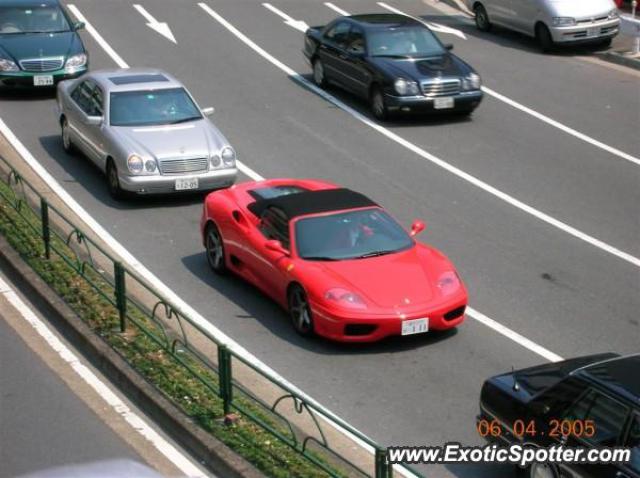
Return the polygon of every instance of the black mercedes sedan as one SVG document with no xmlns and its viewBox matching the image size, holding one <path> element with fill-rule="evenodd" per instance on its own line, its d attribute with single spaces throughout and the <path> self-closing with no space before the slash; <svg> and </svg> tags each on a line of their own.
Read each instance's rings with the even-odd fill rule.
<svg viewBox="0 0 640 478">
<path fill-rule="evenodd" d="M 454 112 L 469 115 L 480 103 L 483 96 L 480 77 L 471 66 L 450 52 L 453 46 L 442 43 L 424 23 L 412 17 L 396 14 L 365 14 L 340 17 L 325 26 L 311 27 L 306 32 L 303 52 L 313 69 L 313 81 L 320 87 L 333 83 L 369 101 L 373 116 L 384 121 L 392 112 Z"/>
<path fill-rule="evenodd" d="M 477 431 L 487 442 L 505 445 L 520 444 L 537 448 L 560 446 L 567 448 L 579 447 L 590 450 L 621 447 L 630 450 L 628 462 L 601 462 L 597 464 L 577 463 L 533 463 L 523 471 L 531 478 L 640 478 L 640 354 L 624 356 L 608 353 L 575 358 L 502 374 L 486 380 L 482 388 L 480 400 L 480 413 L 476 420 Z"/>
</svg>

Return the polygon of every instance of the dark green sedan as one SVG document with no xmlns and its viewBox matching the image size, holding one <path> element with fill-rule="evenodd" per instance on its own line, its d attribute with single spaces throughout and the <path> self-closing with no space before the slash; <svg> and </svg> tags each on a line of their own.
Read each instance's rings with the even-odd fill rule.
<svg viewBox="0 0 640 478">
<path fill-rule="evenodd" d="M 77 77 L 88 70 L 88 56 L 77 30 L 84 28 L 84 23 L 74 23 L 57 0 L 0 0 L 0 86 L 12 87 L 16 86 L 39 87 L 53 86 L 59 81 Z"/>
</svg>

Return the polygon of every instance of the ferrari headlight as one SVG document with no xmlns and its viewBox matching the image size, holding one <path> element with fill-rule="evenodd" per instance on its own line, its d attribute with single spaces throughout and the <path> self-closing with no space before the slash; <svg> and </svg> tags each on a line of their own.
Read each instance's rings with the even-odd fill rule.
<svg viewBox="0 0 640 478">
<path fill-rule="evenodd" d="M 232 166 L 235 164 L 236 154 L 234 149 L 230 146 L 226 146 L 222 149 L 221 154 L 221 156 L 223 161 L 226 166 Z"/>
<path fill-rule="evenodd" d="M 134 174 L 139 174 L 143 172 L 144 165 L 144 161 L 139 155 L 133 154 L 128 157 L 127 164 L 129 170 Z"/>
<path fill-rule="evenodd" d="M 452 294 L 458 290 L 461 286 L 461 282 L 458 275 L 455 271 L 447 271 L 440 275 L 437 282 L 437 286 L 441 291 L 443 295 L 448 295 Z"/>
<path fill-rule="evenodd" d="M 571 17 L 553 17 L 552 21 L 554 26 L 560 27 L 567 26 L 572 26 L 576 24 L 575 18 Z"/>
<path fill-rule="evenodd" d="M 357 309 L 366 309 L 367 306 L 363 299 L 357 294 L 343 288 L 330 288 L 324 295 L 325 299 L 346 308 Z"/>
<path fill-rule="evenodd" d="M 475 73 L 471 73 L 463 79 L 463 90 L 469 91 L 470 90 L 477 90 L 481 88 L 481 80 L 480 76 Z"/>
<path fill-rule="evenodd" d="M 87 55 L 84 53 L 78 53 L 80 54 L 73 55 L 68 58 L 65 64 L 66 69 L 70 69 L 71 70 L 79 68 L 85 66 L 87 62 Z"/>
<path fill-rule="evenodd" d="M 156 171 L 157 167 L 156 161 L 151 159 L 150 159 L 146 161 L 145 162 L 145 167 L 146 171 L 152 173 Z"/>
<path fill-rule="evenodd" d="M 395 90 L 398 94 L 403 96 L 407 95 L 411 96 L 415 96 L 419 95 L 419 90 L 418 85 L 415 81 L 407 80 L 403 78 L 398 78 L 394 83 Z"/>
<path fill-rule="evenodd" d="M 2 58 L 0 58 L 0 71 L 18 71 L 19 69 L 15 62 L 12 61 L 8 59 Z"/>
</svg>

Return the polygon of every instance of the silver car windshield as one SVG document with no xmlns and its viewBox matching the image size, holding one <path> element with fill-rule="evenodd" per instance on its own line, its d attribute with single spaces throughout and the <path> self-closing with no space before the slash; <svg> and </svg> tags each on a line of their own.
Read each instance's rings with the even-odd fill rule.
<svg viewBox="0 0 640 478">
<path fill-rule="evenodd" d="M 59 32 L 66 32 L 70 31 L 70 26 L 65 15 L 59 7 L 35 4 L 33 6 L 23 7 L 10 6 L 0 7 L 0 34 L 52 33 Z"/>
<path fill-rule="evenodd" d="M 414 58 L 431 56 L 443 54 L 445 51 L 441 44 L 429 29 L 425 27 L 416 26 L 414 27 L 408 27 L 377 29 L 370 31 L 367 38 L 369 51 L 372 57 L 389 57 Z"/>
<path fill-rule="evenodd" d="M 110 125 L 115 126 L 142 126 L 176 124 L 201 119 L 202 115 L 197 107 L 183 88 L 171 88 L 169 89 L 128 91 L 120 92 L 111 92 L 110 97 Z"/>
<path fill-rule="evenodd" d="M 307 260 L 330 261 L 353 259 L 361 259 L 394 253 L 412 247 L 415 243 L 402 228 L 383 210 L 377 208 L 371 209 L 357 210 L 333 214 L 303 218 L 297 221 L 295 225 L 295 234 L 297 251 L 300 257 Z"/>
</svg>

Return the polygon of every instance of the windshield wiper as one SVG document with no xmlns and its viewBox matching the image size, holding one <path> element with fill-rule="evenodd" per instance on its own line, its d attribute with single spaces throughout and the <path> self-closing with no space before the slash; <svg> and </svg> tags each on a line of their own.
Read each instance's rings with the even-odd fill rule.
<svg viewBox="0 0 640 478">
<path fill-rule="evenodd" d="M 372 57 L 392 58 L 399 59 L 409 59 L 414 57 L 408 55 L 388 54 L 380 54 L 378 55 L 372 55 Z"/>
<path fill-rule="evenodd" d="M 377 251 L 372 251 L 361 255 L 356 257 L 358 259 L 380 256 L 390 254 L 396 252 L 396 250 L 379 250 Z"/>
<path fill-rule="evenodd" d="M 325 256 L 311 256 L 309 257 L 301 257 L 305 260 L 316 261 L 337 261 L 341 259 Z"/>
<path fill-rule="evenodd" d="M 200 119 L 200 117 L 196 116 L 191 116 L 193 117 L 188 117 L 173 121 L 172 121 L 167 124 L 176 124 L 183 123 Z"/>
</svg>

